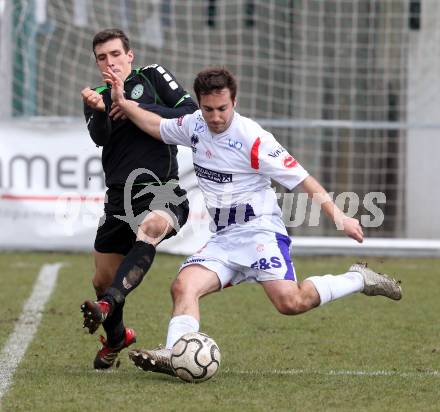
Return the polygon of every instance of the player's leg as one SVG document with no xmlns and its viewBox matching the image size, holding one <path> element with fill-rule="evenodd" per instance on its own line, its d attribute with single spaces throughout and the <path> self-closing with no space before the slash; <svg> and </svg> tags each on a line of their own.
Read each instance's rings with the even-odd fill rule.
<svg viewBox="0 0 440 412">
<path fill-rule="evenodd" d="M 191 332 L 197 332 L 199 329 L 200 316 L 199 307 L 199 299 L 206 295 L 220 290 L 221 286 L 221 282 L 217 273 L 202 265 L 194 264 L 183 268 L 171 286 L 171 292 L 173 303 L 173 308 L 172 317 L 169 324 L 167 337 L 166 348 L 170 349 L 179 338 L 185 334 Z"/>
<path fill-rule="evenodd" d="M 306 281 L 312 282 L 320 296 L 320 305 L 353 293 L 360 292 L 368 296 L 372 296 L 381 295 L 393 300 L 400 300 L 402 296 L 402 292 L 400 282 L 384 274 L 378 273 L 368 268 L 366 264 L 362 263 L 352 265 L 346 273 L 339 275 L 335 275 L 313 276 L 306 279 Z"/>
<path fill-rule="evenodd" d="M 320 276 L 315 276 L 298 283 L 290 280 L 268 280 L 261 283 L 268 297 L 280 313 L 287 315 L 295 315 L 303 313 L 313 308 L 328 302 L 350 294 L 362 291 L 363 287 L 363 280 L 359 273 L 348 273 L 337 276 L 330 275 Z"/>
<path fill-rule="evenodd" d="M 84 327 L 89 329 L 89 333 L 94 333 L 106 318 L 109 307 L 108 303 L 101 301 L 105 293 L 114 280 L 117 270 L 119 266 L 130 249 L 134 239 L 134 234 L 127 223 L 123 222 L 111 215 L 105 215 L 98 228 L 94 244 L 95 251 L 94 255 L 95 261 L 95 274 L 92 281 L 98 300 L 102 305 L 97 304 L 93 301 L 86 301 L 81 307 L 84 317 Z"/>
<path fill-rule="evenodd" d="M 176 232 L 176 223 L 169 214 L 161 210 L 157 210 L 147 214 L 139 226 L 135 244 L 122 261 L 109 288 L 103 294 L 97 302 L 86 301 L 84 305 L 87 306 L 86 314 L 91 313 L 90 319 L 94 329 L 102 323 L 107 335 L 107 340 L 103 342 L 103 346 L 96 356 L 94 364 L 95 368 L 99 369 L 111 367 L 120 351 L 137 340 L 134 330 L 125 327 L 123 320 L 123 309 L 126 296 L 141 283 L 145 275 L 151 266 L 156 252 L 156 246 L 166 237 Z M 177 213 L 176 221 L 179 225 L 183 225 L 187 217 L 187 210 L 184 206 Z"/>
<path fill-rule="evenodd" d="M 107 341 L 110 346 L 118 346 L 124 339 L 126 332 L 123 320 L 123 308 L 126 296 L 140 284 L 145 274 L 151 266 L 156 252 L 155 246 L 172 230 L 171 219 L 160 213 L 150 212 L 144 219 L 139 227 L 135 243 L 124 258 L 119 260 L 119 264 L 114 272 L 112 280 L 100 294 L 97 301 L 84 301 L 83 308 L 85 320 L 85 326 L 89 328 L 89 332 L 93 334 L 102 322 L 107 334 Z M 107 273 L 106 282 L 112 277 Z"/>
<path fill-rule="evenodd" d="M 105 290 L 97 302 L 85 301 L 83 305 L 83 310 L 86 319 L 85 324 L 89 329 L 90 333 L 94 333 L 101 323 L 108 319 L 112 318 L 113 330 L 110 334 L 107 329 L 108 340 L 112 342 L 118 341 L 122 341 L 125 329 L 122 322 L 122 309 L 124 305 L 126 296 L 138 286 L 151 266 L 155 256 L 157 244 L 170 234 L 175 233 L 174 222 L 171 216 L 165 212 L 161 211 L 154 211 L 147 214 L 139 226 L 135 242 L 132 248 L 128 252 L 120 264 L 109 287 Z M 186 215 L 182 212 L 182 220 L 186 219 Z"/>
<path fill-rule="evenodd" d="M 139 226 L 135 243 L 118 268 L 116 274 L 112 283 L 105 293 L 104 298 L 112 307 L 111 312 L 118 312 L 122 309 L 125 299 L 142 281 L 152 264 L 156 253 L 156 247 L 162 240 L 173 232 L 175 232 L 173 220 L 169 214 L 160 210 L 148 213 Z"/>
<path fill-rule="evenodd" d="M 187 333 L 198 331 L 200 318 L 199 305 L 199 299 L 208 294 L 220 290 L 223 285 L 228 284 L 233 274 L 229 268 L 223 267 L 220 262 L 210 262 L 203 262 L 204 266 L 197 264 L 191 264 L 183 268 L 172 285 L 171 290 L 173 301 L 173 313 L 168 328 L 166 346 L 150 350 L 134 349 L 129 352 L 129 356 L 136 366 L 146 371 L 156 372 L 174 375 L 170 361 L 172 347 L 179 338 Z"/>
<path fill-rule="evenodd" d="M 164 238 L 173 231 L 172 220 L 165 212 L 160 211 L 148 213 L 139 227 L 135 244 L 119 266 L 113 281 L 109 287 L 101 298 L 102 301 L 110 303 L 109 314 L 112 314 L 104 321 L 103 325 L 107 333 L 108 346 L 119 345 L 127 339 L 127 331 L 124 325 L 123 318 L 123 310 L 125 299 L 142 281 L 145 275 L 151 266 L 155 256 L 157 244 Z"/>
<path fill-rule="evenodd" d="M 101 253 L 95 250 L 94 254 L 96 271 L 93 280 L 93 285 L 94 285 L 98 302 L 103 300 L 105 291 L 110 287 L 114 280 L 117 270 L 124 258 L 125 255 L 113 253 Z M 114 316 L 108 317 L 103 321 L 103 327 L 106 332 L 107 337 L 106 344 L 110 347 L 118 347 L 126 334 L 126 329 L 123 323 L 122 314 L 122 310 L 118 313 L 114 313 Z"/>
<path fill-rule="evenodd" d="M 135 236 L 128 224 L 109 214 L 100 222 L 95 240 L 95 252 L 94 254 L 96 271 L 92 281 L 95 289 L 98 300 L 96 302 L 88 300 L 80 307 L 84 315 L 84 327 L 89 329 L 89 333 L 93 333 L 98 329 L 99 325 L 107 319 L 110 307 L 109 303 L 102 300 L 106 292 L 113 282 L 115 278 L 118 268 L 121 263 L 133 244 Z M 120 341 L 124 332 L 123 324 L 118 332 L 113 335 L 111 333 L 114 328 L 114 323 L 119 324 L 120 320 L 115 319 L 111 322 L 109 318 L 104 326 L 109 341 L 113 344 Z M 108 334 L 110 330 L 110 337 Z"/>
<path fill-rule="evenodd" d="M 86 301 L 89 305 L 83 305 L 82 310 L 84 313 L 84 327 L 88 327 L 91 334 L 102 324 L 107 336 L 107 340 L 101 336 L 102 347 L 95 356 L 94 365 L 95 369 L 106 369 L 111 367 L 114 363 L 120 351 L 135 342 L 136 338 L 134 330 L 125 327 L 122 321 L 122 312 L 115 316 L 107 317 L 102 315 L 107 313 L 109 307 L 108 303 L 102 300 L 105 292 L 114 280 L 118 268 L 134 241 L 134 234 L 127 224 L 109 215 L 102 223 L 98 229 L 95 241 L 95 250 L 94 254 L 95 262 L 95 274 L 92 281 L 97 295 L 97 302 L 90 301 Z"/>
<path fill-rule="evenodd" d="M 118 305 L 120 300 L 124 298 L 142 282 L 143 278 L 151 266 L 155 256 L 157 245 L 163 240 L 176 234 L 180 228 L 186 223 L 189 212 L 189 206 L 186 196 L 186 192 L 178 186 L 169 186 L 166 183 L 153 198 L 147 197 L 146 202 L 139 200 L 143 206 L 143 210 L 151 210 L 151 212 L 147 213 L 139 225 L 136 236 L 136 242 L 119 267 L 111 287 L 107 293 L 111 303 Z M 153 190 L 150 194 L 154 194 Z"/>
<path fill-rule="evenodd" d="M 298 283 L 286 280 L 272 280 L 261 282 L 269 298 L 280 313 L 291 315 L 303 313 L 315 307 L 354 293 L 361 292 L 370 296 L 377 295 L 382 295 L 394 300 L 401 300 L 401 288 L 399 282 L 385 275 L 377 273 L 368 268 L 362 264 L 356 264 L 351 266 L 348 272 L 340 275 L 329 275 L 309 277 L 302 282 Z"/>
<path fill-rule="evenodd" d="M 124 255 L 117 253 L 102 253 L 95 250 L 93 254 L 94 255 L 95 269 L 95 273 L 92 279 L 92 283 L 96 293 L 98 300 L 110 286 L 114 279 L 117 270 L 124 258 Z"/>
<path fill-rule="evenodd" d="M 105 293 L 106 298 L 114 307 L 122 304 L 126 296 L 142 282 L 143 278 L 152 265 L 156 252 L 156 246 L 168 235 L 174 230 L 172 218 L 166 212 L 160 211 L 149 212 L 139 226 L 135 243 L 127 255 L 120 264 L 110 288 Z"/>
<path fill-rule="evenodd" d="M 296 315 L 307 311 L 319 305 L 320 303 L 320 297 L 312 282 L 306 281 L 300 283 L 290 280 L 278 279 L 280 280 L 271 280 L 260 282 L 269 298 L 275 307 L 281 314 L 290 315 Z"/>
</svg>

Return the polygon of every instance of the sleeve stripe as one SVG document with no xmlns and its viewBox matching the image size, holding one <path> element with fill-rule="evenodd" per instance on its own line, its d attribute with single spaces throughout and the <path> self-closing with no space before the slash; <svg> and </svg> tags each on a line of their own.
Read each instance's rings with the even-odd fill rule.
<svg viewBox="0 0 440 412">
<path fill-rule="evenodd" d="M 251 153 L 251 167 L 254 169 L 258 170 L 259 168 L 259 158 L 258 160 L 259 154 L 259 148 L 261 141 L 260 137 L 258 137 L 255 141 L 252 146 Z"/>
<path fill-rule="evenodd" d="M 190 96 L 189 94 L 185 94 L 174 106 L 174 108 L 175 108 L 187 98 L 191 97 Z"/>
<path fill-rule="evenodd" d="M 178 88 L 178 84 L 174 81 L 171 81 L 169 84 L 169 85 L 172 90 L 176 90 Z"/>
</svg>

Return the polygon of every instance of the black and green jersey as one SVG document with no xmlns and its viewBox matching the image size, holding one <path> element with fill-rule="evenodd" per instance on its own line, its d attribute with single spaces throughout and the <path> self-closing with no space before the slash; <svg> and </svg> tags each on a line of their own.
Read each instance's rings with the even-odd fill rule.
<svg viewBox="0 0 440 412">
<path fill-rule="evenodd" d="M 84 107 L 84 112 L 90 136 L 98 146 L 103 146 L 102 157 L 102 163 L 108 187 L 119 187 L 124 185 L 128 176 L 133 170 L 141 168 L 148 169 L 163 182 L 173 179 L 177 179 L 178 168 L 176 158 L 177 150 L 175 146 L 165 144 L 148 135 L 129 120 L 112 120 L 108 115 L 111 109 L 111 91 L 108 84 L 94 89 L 103 96 L 106 108 L 105 112 L 95 110 L 86 105 Z M 197 106 L 191 97 L 179 84 L 172 74 L 162 66 L 155 64 L 140 69 L 134 70 L 125 81 L 124 86 L 126 98 L 138 102 L 140 107 L 156 113 L 165 118 L 175 118 L 192 113 L 197 110 Z M 155 181 L 151 174 L 147 173 L 136 178 L 136 183 L 143 183 Z"/>
</svg>

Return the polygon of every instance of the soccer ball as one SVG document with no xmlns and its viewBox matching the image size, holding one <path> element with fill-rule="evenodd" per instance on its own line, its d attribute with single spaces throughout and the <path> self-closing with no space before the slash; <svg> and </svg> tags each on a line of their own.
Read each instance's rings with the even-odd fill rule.
<svg viewBox="0 0 440 412">
<path fill-rule="evenodd" d="M 209 379 L 216 374 L 219 368 L 221 360 L 221 355 L 218 347 L 215 341 L 206 334 L 198 332 L 192 332 L 184 335 L 176 342 L 172 349 L 171 360 L 171 365 L 179 378 L 187 382 L 198 383 Z"/>
</svg>

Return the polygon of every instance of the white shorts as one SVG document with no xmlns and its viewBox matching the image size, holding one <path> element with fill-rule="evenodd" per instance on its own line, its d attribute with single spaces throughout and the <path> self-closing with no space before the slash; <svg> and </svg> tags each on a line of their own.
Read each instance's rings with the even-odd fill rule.
<svg viewBox="0 0 440 412">
<path fill-rule="evenodd" d="M 289 237 L 284 234 L 247 228 L 247 230 L 233 229 L 218 233 L 213 235 L 204 247 L 184 261 L 180 269 L 195 264 L 201 265 L 216 273 L 221 283 L 222 288 L 244 282 L 262 282 L 270 280 L 278 280 L 282 279 L 296 281 L 295 269 L 290 258 L 289 247 L 291 242 Z"/>
</svg>

